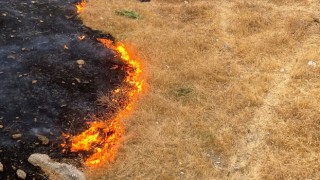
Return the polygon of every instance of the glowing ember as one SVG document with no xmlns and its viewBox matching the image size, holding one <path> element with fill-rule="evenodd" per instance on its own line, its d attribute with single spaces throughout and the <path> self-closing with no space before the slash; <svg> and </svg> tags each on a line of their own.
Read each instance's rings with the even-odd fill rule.
<svg viewBox="0 0 320 180">
<path fill-rule="evenodd" d="M 78 38 L 80 41 L 85 39 L 85 35 L 82 35 L 78 36 Z"/>
<path fill-rule="evenodd" d="M 127 51 L 124 44 L 118 43 L 114 46 L 111 41 L 106 39 L 98 38 L 97 40 L 104 44 L 108 48 L 112 49 L 117 52 L 123 61 L 127 63 L 126 76 L 124 86 L 114 90 L 111 96 L 112 97 L 111 101 L 116 103 L 120 106 L 118 111 L 113 119 L 109 119 L 105 121 L 98 120 L 90 123 L 88 129 L 80 134 L 75 136 L 68 135 L 64 135 L 71 143 L 70 147 L 68 147 L 67 143 L 62 144 L 62 148 L 70 148 L 70 152 L 77 152 L 81 151 L 88 152 L 92 152 L 92 155 L 85 160 L 84 164 L 87 166 L 93 166 L 98 165 L 104 162 L 109 161 L 114 159 L 120 142 L 124 132 L 121 121 L 121 117 L 122 118 L 127 115 L 131 110 L 136 99 L 137 94 L 142 91 L 143 87 L 143 80 L 141 76 L 142 72 L 140 64 L 138 60 L 131 58 L 130 54 Z M 117 67 L 113 67 L 114 69 L 119 68 Z"/>
<path fill-rule="evenodd" d="M 86 5 L 86 1 L 85 0 L 81 0 L 83 1 L 77 3 L 76 6 L 76 11 L 78 14 L 82 12 Z"/>
</svg>

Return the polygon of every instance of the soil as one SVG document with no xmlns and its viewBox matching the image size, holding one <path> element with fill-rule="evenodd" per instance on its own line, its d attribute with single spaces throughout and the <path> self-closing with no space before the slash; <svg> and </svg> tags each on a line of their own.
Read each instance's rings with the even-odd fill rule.
<svg viewBox="0 0 320 180">
<path fill-rule="evenodd" d="M 120 85 L 126 75 L 122 68 L 111 68 L 116 66 L 125 67 L 112 50 L 107 49 L 95 40 L 98 36 L 112 39 L 111 35 L 106 35 L 83 26 L 81 21 L 77 18 L 74 5 L 77 1 L 55 0 L 28 0 L 24 1 L 16 0 L 0 0 L 0 113 L 0 161 L 4 167 L 3 172 L 0 172 L 0 179 L 17 179 L 16 170 L 21 169 L 27 173 L 27 179 L 48 179 L 40 170 L 27 162 L 28 157 L 34 153 L 48 154 L 53 159 L 78 158 L 79 154 L 63 153 L 60 145 L 63 140 L 62 133 L 76 134 L 82 131 L 91 119 L 92 115 L 103 116 L 108 112 L 108 107 L 98 105 L 97 100 L 100 93 L 106 93 Z M 78 38 L 82 35 L 86 36 L 83 41 Z M 46 140 L 44 144 L 39 137 Z M 79 62 L 84 63 L 80 66 Z"/>
</svg>

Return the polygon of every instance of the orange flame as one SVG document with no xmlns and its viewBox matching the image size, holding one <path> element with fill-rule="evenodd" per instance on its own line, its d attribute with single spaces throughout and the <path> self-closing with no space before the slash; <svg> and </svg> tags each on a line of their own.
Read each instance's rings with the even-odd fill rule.
<svg viewBox="0 0 320 180">
<path fill-rule="evenodd" d="M 126 49 L 125 45 L 121 43 L 117 43 L 114 47 L 111 40 L 99 38 L 97 40 L 104 44 L 108 48 L 112 49 L 117 52 L 123 61 L 131 68 L 126 69 L 126 74 L 125 83 L 129 88 L 125 87 L 116 89 L 112 91 L 112 96 L 117 97 L 120 93 L 120 96 L 126 96 L 125 100 L 116 98 L 112 99 L 113 102 L 117 102 L 122 101 L 118 104 L 121 106 L 113 119 L 106 120 L 105 122 L 101 121 L 94 121 L 89 124 L 89 128 L 80 134 L 75 136 L 67 135 L 63 135 L 71 142 L 70 149 L 71 152 L 85 151 L 86 152 L 92 152 L 92 155 L 85 160 L 84 165 L 89 166 L 96 166 L 107 161 L 112 161 L 115 157 L 118 147 L 123 135 L 124 131 L 122 125 L 121 119 L 126 116 L 132 109 L 134 103 L 136 99 L 137 94 L 141 92 L 143 88 L 144 81 L 141 75 L 142 71 L 141 66 L 138 60 L 132 58 Z M 64 148 L 68 148 L 67 143 L 60 144 Z"/>
<path fill-rule="evenodd" d="M 77 3 L 76 6 L 76 12 L 79 14 L 82 12 L 86 5 L 86 0 L 82 0 L 82 1 Z"/>
<path fill-rule="evenodd" d="M 134 103 L 138 94 L 142 91 L 144 82 L 142 75 L 142 71 L 141 66 L 138 60 L 133 58 L 127 50 L 124 44 L 120 43 L 113 45 L 111 40 L 101 38 L 97 38 L 98 41 L 105 45 L 106 47 L 116 51 L 121 58 L 129 67 L 126 71 L 125 86 L 119 88 L 112 91 L 112 102 L 117 102 L 120 107 L 118 111 L 113 118 L 105 121 L 97 120 L 90 123 L 88 129 L 78 135 L 74 136 L 67 134 L 62 134 L 72 144 L 65 142 L 60 145 L 64 148 L 63 153 L 68 149 L 72 152 L 77 152 L 82 151 L 92 153 L 89 157 L 85 159 L 84 165 L 89 166 L 95 166 L 114 159 L 124 132 L 121 120 L 124 117 L 131 111 Z M 84 0 L 76 4 L 77 13 L 81 13 L 86 5 L 86 1 Z M 83 40 L 86 36 L 79 36 L 79 40 Z M 119 67 L 116 66 L 110 69 L 116 69 Z"/>
<path fill-rule="evenodd" d="M 119 118 L 115 118 L 106 122 L 99 121 L 95 121 L 91 123 L 89 129 L 76 136 L 70 138 L 72 143 L 70 149 L 72 152 L 85 151 L 87 152 L 92 150 L 93 154 L 85 160 L 84 165 L 89 166 L 99 165 L 101 163 L 112 160 L 114 159 L 123 133 L 123 128 Z M 70 135 L 66 135 L 67 137 Z"/>
</svg>

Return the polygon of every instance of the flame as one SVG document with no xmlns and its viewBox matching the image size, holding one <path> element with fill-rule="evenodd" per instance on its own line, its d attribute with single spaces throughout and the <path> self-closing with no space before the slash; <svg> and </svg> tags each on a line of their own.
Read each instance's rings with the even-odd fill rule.
<svg viewBox="0 0 320 180">
<path fill-rule="evenodd" d="M 85 151 L 86 152 L 92 151 L 94 153 L 85 160 L 84 165 L 89 166 L 99 165 L 99 164 L 104 162 L 113 160 L 114 159 L 120 142 L 123 134 L 123 129 L 122 124 L 119 118 L 115 118 L 105 122 L 99 121 L 95 121 L 91 123 L 89 128 L 85 131 L 78 135 L 71 138 L 70 135 L 64 135 L 71 139 L 71 144 L 70 151 L 73 152 Z M 67 144 L 62 144 L 64 148 Z"/>
<path fill-rule="evenodd" d="M 142 77 L 142 71 L 140 63 L 137 59 L 132 58 L 125 45 L 121 43 L 113 45 L 111 40 L 101 38 L 97 38 L 98 41 L 105 45 L 105 47 L 109 48 L 117 52 L 119 57 L 127 64 L 128 68 L 125 68 L 126 72 L 126 76 L 124 82 L 125 86 L 119 88 L 112 91 L 111 101 L 117 103 L 120 107 L 114 118 L 105 120 L 106 121 L 97 120 L 90 123 L 88 129 L 78 135 L 72 136 L 64 133 L 64 137 L 70 141 L 70 145 L 66 142 L 60 145 L 65 149 L 70 149 L 71 152 L 87 152 L 92 153 L 89 157 L 85 159 L 84 166 L 96 166 L 105 162 L 114 160 L 119 144 L 121 141 L 124 131 L 122 124 L 121 119 L 128 115 L 131 111 L 137 96 L 143 89 L 144 81 Z"/>
<path fill-rule="evenodd" d="M 106 47 L 115 51 L 121 59 L 127 64 L 127 69 L 125 67 L 126 75 L 123 86 L 112 91 L 110 100 L 118 105 L 118 110 L 113 118 L 104 120 L 95 120 L 89 123 L 89 128 L 77 135 L 73 136 L 69 134 L 62 134 L 65 138 L 65 142 L 60 145 L 65 153 L 68 149 L 72 152 L 87 152 L 91 155 L 85 159 L 84 166 L 96 166 L 108 161 L 112 161 L 115 157 L 124 132 L 121 119 L 128 115 L 131 111 L 139 93 L 143 90 L 144 81 L 142 77 L 142 69 L 139 60 L 132 58 L 131 53 L 128 52 L 125 45 L 121 43 L 114 45 L 111 40 L 101 38 L 97 38 L 98 41 L 102 43 Z M 86 5 L 86 1 L 84 0 L 76 4 L 77 13 L 81 13 Z M 84 40 L 85 35 L 78 36 L 79 40 Z M 113 70 L 120 67 L 117 65 L 111 68 Z"/>
<path fill-rule="evenodd" d="M 79 14 L 82 12 L 85 7 L 87 3 L 86 4 L 86 0 L 81 0 L 83 1 L 79 2 L 75 5 L 76 7 L 76 12 Z"/>
</svg>

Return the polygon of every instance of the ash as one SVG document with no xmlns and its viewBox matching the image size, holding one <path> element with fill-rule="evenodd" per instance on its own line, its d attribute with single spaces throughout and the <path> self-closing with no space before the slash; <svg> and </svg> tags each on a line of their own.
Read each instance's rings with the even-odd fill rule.
<svg viewBox="0 0 320 180">
<path fill-rule="evenodd" d="M 114 57 L 114 52 L 104 47 L 96 41 L 97 37 L 111 37 L 83 26 L 81 21 L 76 17 L 74 5 L 77 1 L 55 0 L 0 0 L 0 133 L 0 162 L 3 166 L 3 172 L 0 172 L 0 179 L 17 179 L 16 171 L 20 169 L 27 173 L 27 179 L 47 179 L 40 170 L 27 162 L 28 157 L 34 153 L 44 153 L 55 159 L 72 158 L 77 158 L 78 154 L 65 154 L 61 153 L 62 132 L 75 134 L 84 130 L 92 114 L 102 117 L 109 108 L 98 106 L 97 100 L 99 93 L 109 92 L 122 83 L 126 73 L 120 68 L 114 70 L 114 66 L 123 66 L 119 60 Z M 86 39 L 80 40 L 79 37 L 84 35 Z"/>
</svg>

